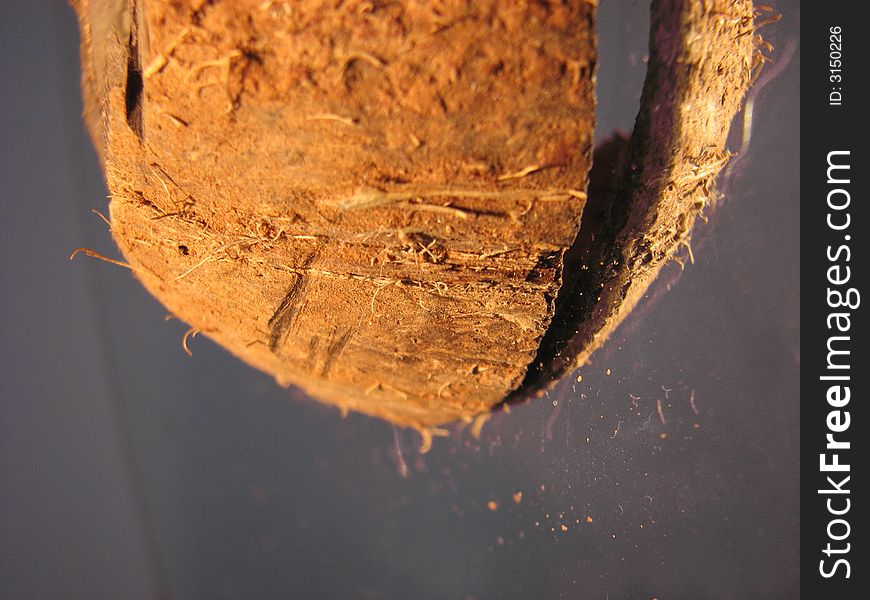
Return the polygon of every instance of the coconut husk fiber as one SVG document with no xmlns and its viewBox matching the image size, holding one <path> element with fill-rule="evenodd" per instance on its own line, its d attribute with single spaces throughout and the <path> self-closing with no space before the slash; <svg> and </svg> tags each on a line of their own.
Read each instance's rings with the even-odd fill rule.
<svg viewBox="0 0 870 600">
<path fill-rule="evenodd" d="M 74 0 L 81 28 L 85 118 L 103 163 L 110 194 L 111 233 L 137 279 L 175 315 L 246 362 L 324 402 L 420 429 L 485 413 L 506 400 L 538 390 L 585 359 L 617 325 L 678 246 L 687 241 L 695 217 L 712 196 L 712 183 L 728 157 L 723 144 L 756 60 L 751 1 L 654 2 L 649 72 L 621 183 L 598 204 L 585 236 L 581 220 L 587 200 L 594 122 L 595 2 L 346 2 L 336 3 L 247 0 Z"/>
</svg>

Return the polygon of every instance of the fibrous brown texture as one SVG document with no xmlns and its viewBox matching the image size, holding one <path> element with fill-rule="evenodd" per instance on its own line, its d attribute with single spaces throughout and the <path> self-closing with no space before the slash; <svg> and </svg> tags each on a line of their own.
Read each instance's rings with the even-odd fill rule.
<svg viewBox="0 0 870 600">
<path fill-rule="evenodd" d="M 93 28 L 96 0 L 76 3 L 84 35 L 85 91 L 101 110 L 88 112 L 105 163 L 113 235 L 136 275 L 173 313 L 251 364 L 330 403 L 419 427 L 485 412 L 519 386 L 549 324 L 561 277 L 562 256 L 575 237 L 584 203 L 593 129 L 594 3 L 482 2 L 265 2 L 261 0 L 99 2 L 116 8 L 111 27 Z"/>
<path fill-rule="evenodd" d="M 82 27 L 86 115 L 101 153 L 110 190 L 112 233 L 140 281 L 174 313 L 249 363 L 328 402 L 420 428 L 485 412 L 506 398 L 541 389 L 589 356 L 632 308 L 661 268 L 687 240 L 696 216 L 713 197 L 713 181 L 728 157 L 724 141 L 755 64 L 752 4 L 747 0 L 654 1 L 649 72 L 622 179 L 613 196 L 598 197 L 574 244 L 585 202 L 593 124 L 594 2 L 347 2 L 326 6 L 319 2 L 155 0 L 80 0 L 75 3 Z M 573 243 L 562 288 L 563 258 Z"/>
</svg>

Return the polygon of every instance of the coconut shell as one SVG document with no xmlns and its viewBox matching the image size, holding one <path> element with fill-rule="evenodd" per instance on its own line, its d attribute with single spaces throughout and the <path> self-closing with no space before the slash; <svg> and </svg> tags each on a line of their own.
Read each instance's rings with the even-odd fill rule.
<svg viewBox="0 0 870 600">
<path fill-rule="evenodd" d="M 578 237 L 587 194 L 594 122 L 595 2 L 346 2 L 328 6 L 318 1 L 74 0 L 81 27 L 85 117 L 103 162 L 110 193 L 112 234 L 137 278 L 177 317 L 282 384 L 299 386 L 321 401 L 420 428 L 484 413 L 505 400 L 541 390 L 591 354 L 629 311 L 663 265 L 687 238 L 727 157 L 723 142 L 747 86 L 754 59 L 751 1 L 654 2 L 650 65 L 640 112 L 620 184 L 595 199 L 595 210 Z"/>
<path fill-rule="evenodd" d="M 346 2 L 337 8 L 321 2 L 195 1 L 118 3 L 107 26 L 94 0 L 76 3 L 83 33 L 87 111 L 105 165 L 113 236 L 138 279 L 176 316 L 252 365 L 327 402 L 408 425 L 423 426 L 470 416 L 490 409 L 520 385 L 549 324 L 561 278 L 562 256 L 576 236 L 585 198 L 594 123 L 593 72 L 595 61 L 592 2 Z"/>
</svg>

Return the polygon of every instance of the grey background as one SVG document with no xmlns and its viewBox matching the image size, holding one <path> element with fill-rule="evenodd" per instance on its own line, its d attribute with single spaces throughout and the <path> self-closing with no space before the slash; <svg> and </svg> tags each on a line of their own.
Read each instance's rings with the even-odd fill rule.
<svg viewBox="0 0 870 600">
<path fill-rule="evenodd" d="M 667 268 L 644 303 L 576 380 L 568 377 L 549 397 L 493 418 L 478 441 L 458 427 L 426 456 L 416 453 L 417 435 L 355 414 L 345 419 L 241 364 L 202 337 L 192 341 L 193 358 L 180 351 L 184 324 L 163 321 L 165 311 L 123 270 L 84 258 L 68 262 L 70 250 L 83 245 L 115 255 L 107 228 L 89 209 L 106 210 L 105 188 L 79 116 L 77 32 L 72 12 L 63 2 L 3 0 L 0 14 L 2 52 L 0 298 L 0 591 L 1 598 L 634 598 L 793 598 L 798 596 L 799 248 L 799 70 L 797 1 L 776 3 L 786 19 L 765 32 L 777 47 L 779 76 L 764 79 L 757 95 L 752 144 L 723 185 L 729 193 L 709 223 L 695 231 L 695 265 Z M 645 3 L 601 2 L 600 132 L 631 128 L 644 71 L 647 19 Z"/>
</svg>

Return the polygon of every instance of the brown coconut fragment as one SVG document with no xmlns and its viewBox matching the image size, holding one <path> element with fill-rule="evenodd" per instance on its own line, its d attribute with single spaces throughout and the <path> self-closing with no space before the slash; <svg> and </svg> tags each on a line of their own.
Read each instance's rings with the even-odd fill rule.
<svg viewBox="0 0 870 600">
<path fill-rule="evenodd" d="M 419 427 L 468 417 L 491 409 L 521 383 L 551 319 L 561 277 L 562 256 L 576 235 L 584 202 L 594 123 L 594 3 L 482 2 L 345 2 L 339 8 L 319 2 L 144 0 L 121 3 L 75 2 L 83 33 L 87 113 L 101 151 L 111 195 L 110 214 L 114 238 L 140 281 L 176 315 L 250 364 L 329 403 Z M 99 5 L 114 4 L 112 24 L 95 27 Z"/>
<path fill-rule="evenodd" d="M 585 202 L 594 122 L 595 2 L 346 2 L 337 7 L 313 1 L 73 0 L 81 26 L 85 115 L 103 162 L 111 197 L 112 234 L 139 281 L 177 316 L 248 363 L 333 405 L 421 428 L 485 413 L 504 400 L 538 390 L 588 357 L 625 316 L 660 268 L 687 239 L 695 217 L 712 196 L 713 178 L 726 161 L 725 138 L 755 61 L 751 1 L 654 2 L 650 67 L 623 180 L 577 237 Z M 565 287 L 561 293 L 563 258 L 570 248 Z"/>
</svg>

